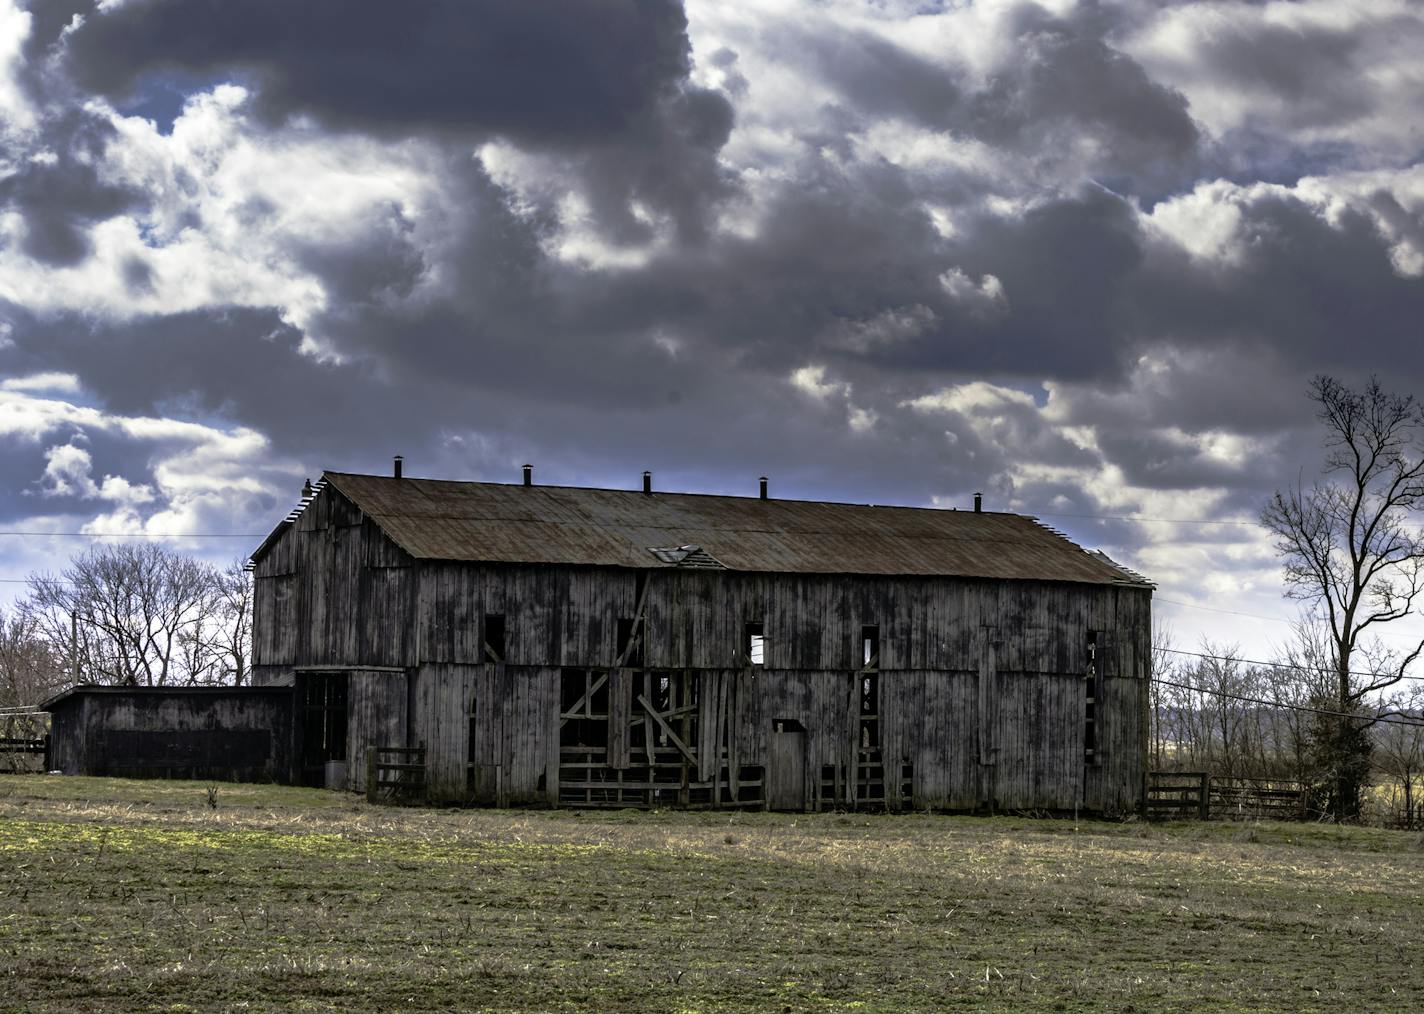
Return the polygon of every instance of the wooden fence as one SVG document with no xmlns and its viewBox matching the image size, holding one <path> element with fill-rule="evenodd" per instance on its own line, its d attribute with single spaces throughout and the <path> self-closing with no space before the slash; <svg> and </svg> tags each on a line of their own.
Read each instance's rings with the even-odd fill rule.
<svg viewBox="0 0 1424 1014">
<path fill-rule="evenodd" d="M 1309 794 L 1301 783 L 1289 780 L 1249 778 L 1212 778 L 1211 783 L 1211 816 L 1224 819 L 1238 818 L 1289 820 L 1303 820 L 1312 815 L 1308 812 Z"/>
<path fill-rule="evenodd" d="M 388 802 L 424 802 L 426 798 L 426 780 L 425 747 L 394 747 L 371 744 L 366 751 L 366 793 L 368 803 Z"/>
<path fill-rule="evenodd" d="M 1208 772 L 1158 772 L 1146 773 L 1146 815 L 1152 819 L 1253 819 L 1304 820 L 1312 816 L 1309 807 L 1310 792 L 1301 782 L 1281 779 L 1231 778 L 1214 777 Z"/>
<path fill-rule="evenodd" d="M 1146 815 L 1149 819 L 1207 819 L 1210 814 L 1210 791 L 1211 775 L 1206 772 L 1147 772 Z"/>
<path fill-rule="evenodd" d="M 45 753 L 47 749 L 47 737 L 36 739 L 12 738 L 0 738 L 0 752 L 13 752 L 37 754 Z"/>
</svg>

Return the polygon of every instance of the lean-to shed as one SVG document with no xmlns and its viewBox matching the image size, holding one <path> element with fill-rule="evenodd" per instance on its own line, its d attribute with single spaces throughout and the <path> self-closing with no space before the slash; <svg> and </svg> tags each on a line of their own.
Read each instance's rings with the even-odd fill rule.
<svg viewBox="0 0 1424 1014">
<path fill-rule="evenodd" d="M 1152 585 L 1025 516 L 969 510 L 903 508 L 772 499 L 688 494 L 640 491 L 539 486 L 519 485 L 330 473 L 255 553 L 255 681 L 294 687 L 295 771 L 315 782 L 331 760 L 345 760 L 354 788 L 362 787 L 369 746 L 422 747 L 430 795 L 448 801 L 585 806 L 762 806 L 791 810 L 857 807 L 1125 812 L 1139 807 L 1145 753 Z"/>
</svg>

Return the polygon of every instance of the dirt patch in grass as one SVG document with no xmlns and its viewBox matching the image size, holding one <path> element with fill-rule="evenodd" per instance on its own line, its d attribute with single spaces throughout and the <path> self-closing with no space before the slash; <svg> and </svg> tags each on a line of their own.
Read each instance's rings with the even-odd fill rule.
<svg viewBox="0 0 1424 1014">
<path fill-rule="evenodd" d="M 1417 927 L 1424 924 L 1424 870 L 1415 834 L 1295 825 L 1154 825 L 915 816 L 439 811 L 370 808 L 351 795 L 281 787 L 223 786 L 211 808 L 206 784 L 15 776 L 0 779 L 0 1010 L 367 1010 L 374 1009 L 839 1010 L 1046 1009 L 1069 1010 L 1424 1010 Z"/>
</svg>

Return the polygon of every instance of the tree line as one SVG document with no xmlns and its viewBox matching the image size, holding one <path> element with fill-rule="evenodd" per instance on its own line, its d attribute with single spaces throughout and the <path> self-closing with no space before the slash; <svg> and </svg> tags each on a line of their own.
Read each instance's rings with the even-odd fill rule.
<svg viewBox="0 0 1424 1014">
<path fill-rule="evenodd" d="M 141 687 L 244 684 L 249 680 L 253 600 L 251 578 L 240 562 L 221 568 L 158 544 L 103 544 L 92 546 L 58 574 L 34 574 L 29 579 L 28 594 L 9 609 L 0 608 L 0 709 L 33 706 L 68 686 L 83 683 Z"/>
<path fill-rule="evenodd" d="M 1349 764 L 1351 781 L 1357 781 L 1352 818 L 1412 828 L 1424 827 L 1424 683 L 1409 680 L 1355 708 L 1351 721 L 1360 734 L 1347 756 L 1339 756 L 1337 687 L 1328 649 L 1309 628 L 1297 628 L 1295 639 L 1276 661 L 1264 664 L 1241 659 L 1238 647 L 1205 640 L 1193 651 L 1178 651 L 1160 631 L 1155 638 L 1150 704 L 1149 769 L 1163 771 L 1204 771 L 1219 779 L 1298 784 L 1306 794 L 1306 812 L 1324 818 L 1339 817 L 1338 766 Z"/>
</svg>

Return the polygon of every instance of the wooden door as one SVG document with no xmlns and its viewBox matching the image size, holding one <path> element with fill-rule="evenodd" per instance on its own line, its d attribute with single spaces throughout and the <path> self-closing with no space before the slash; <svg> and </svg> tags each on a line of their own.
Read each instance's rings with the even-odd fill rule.
<svg viewBox="0 0 1424 1014">
<path fill-rule="evenodd" d="M 769 763 L 767 775 L 767 805 L 770 810 L 803 812 L 806 808 L 806 732 L 799 730 L 788 730 L 778 725 L 771 734 Z"/>
</svg>

